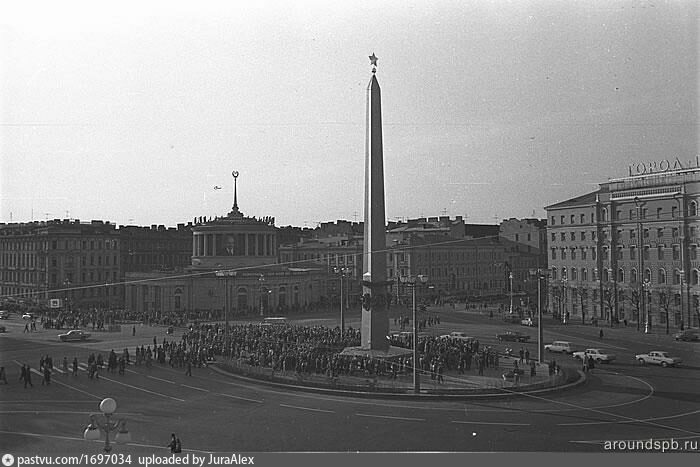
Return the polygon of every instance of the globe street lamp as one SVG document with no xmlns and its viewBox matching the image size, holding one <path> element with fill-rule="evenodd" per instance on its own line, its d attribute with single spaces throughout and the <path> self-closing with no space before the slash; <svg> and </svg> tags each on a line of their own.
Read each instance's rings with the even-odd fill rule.
<svg viewBox="0 0 700 467">
<path fill-rule="evenodd" d="M 99 407 L 105 420 L 99 420 L 100 414 L 94 414 L 90 415 L 90 423 L 86 428 L 84 432 L 84 439 L 90 441 L 95 441 L 100 439 L 102 430 L 105 434 L 105 440 L 104 451 L 108 453 L 113 449 L 110 443 L 110 433 L 116 431 L 115 441 L 121 444 L 131 442 L 131 436 L 125 427 L 126 420 L 111 421 L 111 418 L 116 410 L 117 406 L 116 401 L 111 398 L 106 398 L 101 401 Z"/>
<path fill-rule="evenodd" d="M 344 334 L 345 321 L 344 316 L 344 301 L 343 286 L 344 278 L 348 276 L 352 273 L 352 268 L 347 267 L 339 268 L 335 267 L 333 271 L 337 274 L 340 274 L 340 321 L 341 339 Z"/>
<path fill-rule="evenodd" d="M 418 371 L 418 353 L 417 349 L 418 341 L 418 329 L 416 303 L 416 286 L 418 283 L 425 284 L 429 280 L 427 276 L 418 274 L 415 278 L 401 276 L 401 281 L 403 282 L 412 289 L 412 309 L 413 331 L 413 373 L 414 393 L 420 393 L 420 381 Z"/>
<path fill-rule="evenodd" d="M 260 286 L 260 316 L 262 317 L 264 316 L 263 299 L 263 295 L 265 288 L 264 289 L 264 284 L 265 278 L 263 274 L 260 274 L 259 280 Z"/>
<path fill-rule="evenodd" d="M 567 308 L 568 303 L 567 302 L 567 286 L 568 280 L 566 277 L 561 279 L 562 289 L 563 308 L 562 313 L 561 320 L 562 318 L 562 324 L 567 324 L 566 316 L 568 311 Z"/>
<path fill-rule="evenodd" d="M 649 309 L 651 305 L 651 283 L 649 279 L 645 279 L 643 283 L 643 287 L 645 294 L 648 294 L 648 305 L 649 307 L 644 310 L 645 316 L 645 331 L 644 329 L 645 334 L 649 334 L 650 322 L 650 316 Z"/>
<path fill-rule="evenodd" d="M 511 314 L 512 316 L 513 310 L 513 276 L 512 272 L 509 273 L 510 293 L 510 301 L 509 314 Z"/>
</svg>

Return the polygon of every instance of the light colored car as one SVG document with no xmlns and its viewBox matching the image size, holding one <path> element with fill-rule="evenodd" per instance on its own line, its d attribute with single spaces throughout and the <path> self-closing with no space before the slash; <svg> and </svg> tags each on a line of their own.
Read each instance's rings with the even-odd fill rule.
<svg viewBox="0 0 700 467">
<path fill-rule="evenodd" d="M 64 342 L 69 341 L 82 341 L 86 340 L 90 337 L 90 333 L 85 333 L 84 331 L 75 329 L 76 330 L 71 330 L 66 333 L 58 335 L 59 339 Z"/>
<path fill-rule="evenodd" d="M 646 354 L 639 354 L 634 357 L 641 364 L 655 364 L 663 366 L 661 367 L 674 366 L 678 366 L 682 362 L 681 358 L 669 356 L 668 352 L 662 351 L 651 351 Z"/>
<path fill-rule="evenodd" d="M 441 338 L 445 338 L 449 339 L 465 341 L 466 342 L 475 340 L 472 336 L 468 336 L 465 332 L 463 332 L 456 331 L 449 334 L 442 335 Z"/>
<path fill-rule="evenodd" d="M 590 355 L 596 363 L 610 363 L 616 359 L 616 355 L 610 353 L 603 349 L 595 348 L 591 348 L 584 351 L 577 351 L 572 354 L 575 358 L 583 360 L 584 356 L 587 359 Z"/>
<path fill-rule="evenodd" d="M 8 319 L 10 315 L 10 312 L 5 310 L 0 310 L 0 319 Z"/>
<path fill-rule="evenodd" d="M 546 351 L 551 352 L 557 352 L 571 354 L 574 352 L 573 347 L 570 342 L 566 341 L 555 341 L 550 344 L 546 344 L 544 347 Z"/>
<path fill-rule="evenodd" d="M 35 316 L 31 313 L 25 313 L 22 315 L 22 319 L 26 320 L 28 319 L 30 320 L 35 319 Z"/>
<path fill-rule="evenodd" d="M 533 318 L 526 318 L 522 320 L 521 321 L 520 325 L 532 327 L 533 326 L 537 326 L 537 321 L 532 319 Z"/>
</svg>

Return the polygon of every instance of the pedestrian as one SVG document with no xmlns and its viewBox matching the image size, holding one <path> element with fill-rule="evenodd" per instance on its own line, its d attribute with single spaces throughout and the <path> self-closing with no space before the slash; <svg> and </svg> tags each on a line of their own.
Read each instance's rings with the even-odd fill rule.
<svg viewBox="0 0 700 467">
<path fill-rule="evenodd" d="M 530 373 L 531 377 L 535 377 L 536 375 L 536 366 L 534 358 L 533 360 L 530 360 L 530 369 L 531 369 Z"/>
<path fill-rule="evenodd" d="M 522 346 L 520 350 L 519 349 L 520 362 L 522 363 L 524 360 L 524 350 Z"/>
<path fill-rule="evenodd" d="M 169 447 L 171 451 L 171 453 L 175 453 L 176 452 L 177 444 L 177 438 L 175 434 L 173 432 L 171 435 L 171 440 L 167 447 Z"/>
<path fill-rule="evenodd" d="M 188 359 L 187 362 L 186 373 L 184 373 L 188 376 L 192 376 L 192 364 L 191 359 Z"/>
<path fill-rule="evenodd" d="M 132 328 L 132 336 L 135 336 L 136 332 L 135 324 Z"/>
<path fill-rule="evenodd" d="M 34 387 L 31 381 L 31 369 L 29 365 L 25 364 L 22 371 L 20 378 L 24 380 L 24 386 L 26 390 L 26 388 L 28 384 L 30 387 Z"/>
<path fill-rule="evenodd" d="M 45 365 L 44 368 L 43 374 L 42 385 L 50 385 L 50 383 L 51 371 L 49 367 Z"/>
<path fill-rule="evenodd" d="M 78 374 L 78 362 L 77 357 L 74 357 L 73 364 L 73 369 L 72 374 L 73 376 L 77 376 Z"/>
<path fill-rule="evenodd" d="M 0 366 L 0 381 L 3 381 L 7 386 L 8 382 L 6 378 L 6 374 L 4 366 Z"/>
<path fill-rule="evenodd" d="M 600 340 L 602 340 L 604 336 L 604 334 L 603 329 L 600 329 L 599 336 Z"/>
<path fill-rule="evenodd" d="M 525 352 L 525 359 L 526 363 L 529 363 L 530 359 L 530 354 L 529 349 L 526 349 Z"/>
<path fill-rule="evenodd" d="M 67 374 L 68 372 L 68 361 L 66 356 L 64 356 L 63 363 L 63 368 L 62 368 L 64 373 Z"/>
</svg>

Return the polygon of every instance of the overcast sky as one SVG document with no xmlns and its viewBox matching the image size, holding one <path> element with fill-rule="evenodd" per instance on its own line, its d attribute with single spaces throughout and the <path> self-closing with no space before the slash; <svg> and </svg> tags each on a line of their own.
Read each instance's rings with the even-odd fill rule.
<svg viewBox="0 0 700 467">
<path fill-rule="evenodd" d="M 232 2 L 79 1 L 3 2 L 0 11 L 0 223 L 60 218 L 99 219 L 125 224 L 173 226 L 199 216 L 226 215 L 232 207 L 233 170 L 238 170 L 238 202 L 244 215 L 275 216 L 277 225 L 311 226 L 336 219 L 362 220 L 366 88 L 372 73 L 368 55 L 379 56 L 377 75 L 382 90 L 386 209 L 387 219 L 436 215 L 468 216 L 467 222 L 491 222 L 512 217 L 545 217 L 544 206 L 596 189 L 599 182 L 627 175 L 627 167 L 635 162 L 694 158 L 698 152 L 698 9 L 696 1 L 530 1 L 480 0 Z"/>
</svg>

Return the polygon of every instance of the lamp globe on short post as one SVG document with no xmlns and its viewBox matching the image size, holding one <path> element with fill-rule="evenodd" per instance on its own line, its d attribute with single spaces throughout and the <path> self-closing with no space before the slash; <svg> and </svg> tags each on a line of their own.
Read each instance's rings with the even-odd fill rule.
<svg viewBox="0 0 700 467">
<path fill-rule="evenodd" d="M 100 433 L 102 430 L 105 434 L 105 440 L 104 451 L 108 453 L 113 449 L 110 443 L 110 433 L 116 431 L 115 441 L 118 443 L 127 443 L 131 441 L 131 436 L 125 426 L 125 420 L 112 421 L 111 418 L 115 412 L 117 407 L 116 401 L 111 398 L 106 398 L 101 401 L 99 407 L 105 420 L 100 422 L 98 413 L 90 415 L 90 423 L 86 428 L 83 435 L 85 440 L 92 441 L 97 441 L 101 437 Z"/>
</svg>

